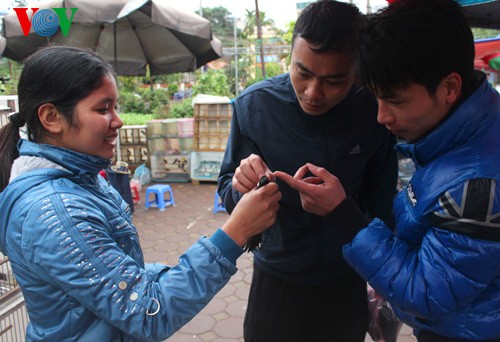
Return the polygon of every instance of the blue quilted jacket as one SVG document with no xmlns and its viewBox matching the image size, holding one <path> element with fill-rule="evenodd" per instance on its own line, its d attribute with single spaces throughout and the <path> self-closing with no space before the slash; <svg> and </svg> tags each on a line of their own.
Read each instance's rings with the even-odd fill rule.
<svg viewBox="0 0 500 342">
<path fill-rule="evenodd" d="M 483 78 L 483 82 L 447 119 L 428 135 L 414 144 L 402 144 L 397 146 L 398 150 L 413 159 L 417 168 L 408 187 L 399 193 L 395 200 L 396 232 L 395 236 L 380 220 L 375 219 L 357 234 L 351 243 L 344 246 L 343 252 L 348 263 L 388 300 L 401 320 L 416 329 L 430 331 L 442 336 L 474 340 L 489 339 L 500 340 L 500 96 Z"/>
<path fill-rule="evenodd" d="M 41 145 L 21 140 L 19 157 L 14 164 L 13 171 L 18 174 L 0 195 L 0 251 L 9 256 L 14 273 L 22 289 L 30 319 L 26 338 L 30 341 L 162 341 L 189 321 L 227 282 L 236 271 L 235 259 L 244 251 L 219 229 L 210 239 L 203 237 L 181 256 L 178 265 L 172 268 L 158 264 L 144 264 L 137 231 L 131 220 L 130 209 L 117 192 L 97 173 L 108 165 L 110 161 L 47 145 Z"/>
</svg>

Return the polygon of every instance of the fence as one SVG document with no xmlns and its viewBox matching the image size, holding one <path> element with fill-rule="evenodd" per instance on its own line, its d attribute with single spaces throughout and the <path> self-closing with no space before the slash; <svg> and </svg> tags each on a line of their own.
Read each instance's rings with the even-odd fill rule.
<svg viewBox="0 0 500 342">
<path fill-rule="evenodd" d="M 23 297 L 19 286 L 13 275 L 8 257 L 4 256 L 0 252 L 0 342 L 25 342 L 25 331 L 29 320 Z"/>
</svg>

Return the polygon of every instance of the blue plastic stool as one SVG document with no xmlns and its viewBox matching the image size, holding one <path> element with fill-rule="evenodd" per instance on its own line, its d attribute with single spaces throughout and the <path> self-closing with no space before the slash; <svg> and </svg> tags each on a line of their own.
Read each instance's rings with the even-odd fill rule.
<svg viewBox="0 0 500 342">
<path fill-rule="evenodd" d="M 213 209 L 213 214 L 217 214 L 220 211 L 227 212 L 224 205 L 220 199 L 220 198 L 218 193 L 216 189 L 215 193 Z"/>
<path fill-rule="evenodd" d="M 156 206 L 160 211 L 164 211 L 167 205 L 175 206 L 174 198 L 172 190 L 170 185 L 161 184 L 157 184 L 148 187 L 145 194 L 145 210 L 152 206 Z M 169 194 L 169 198 L 165 200 L 165 194 L 167 191 Z M 152 200 L 149 199 L 151 194 L 154 195 L 154 199 Z"/>
</svg>

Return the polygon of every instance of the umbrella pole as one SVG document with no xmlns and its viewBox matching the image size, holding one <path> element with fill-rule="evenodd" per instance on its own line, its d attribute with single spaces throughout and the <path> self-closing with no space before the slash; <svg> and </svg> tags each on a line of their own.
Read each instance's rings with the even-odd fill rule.
<svg viewBox="0 0 500 342">
<path fill-rule="evenodd" d="M 116 25 L 116 21 L 114 21 L 113 24 L 113 32 L 114 54 L 114 64 L 115 72 L 117 72 L 117 38 Z"/>
<path fill-rule="evenodd" d="M 114 65 L 115 73 L 117 73 L 117 38 L 116 25 L 116 21 L 114 21 L 113 24 L 113 35 L 114 55 L 114 59 L 113 63 Z M 120 136 L 120 132 L 118 129 L 118 135 L 116 145 L 117 149 L 116 156 L 117 161 L 121 161 L 121 147 Z"/>
</svg>

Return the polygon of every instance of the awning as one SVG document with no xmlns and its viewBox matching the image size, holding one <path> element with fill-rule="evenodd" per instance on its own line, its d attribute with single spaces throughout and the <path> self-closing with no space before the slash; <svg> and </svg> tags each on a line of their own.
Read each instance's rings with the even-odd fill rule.
<svg viewBox="0 0 500 342">
<path fill-rule="evenodd" d="M 500 71 L 500 36 L 495 38 L 481 39 L 475 41 L 475 59 L 474 63 L 476 69 L 487 69 L 496 71 Z"/>
<path fill-rule="evenodd" d="M 463 5 L 463 10 L 471 27 L 483 28 L 496 29 L 500 29 L 500 0 L 457 0 L 459 4 Z"/>
</svg>

